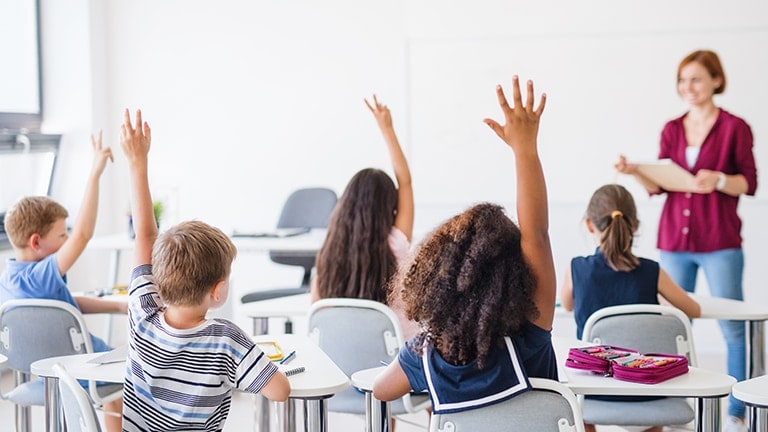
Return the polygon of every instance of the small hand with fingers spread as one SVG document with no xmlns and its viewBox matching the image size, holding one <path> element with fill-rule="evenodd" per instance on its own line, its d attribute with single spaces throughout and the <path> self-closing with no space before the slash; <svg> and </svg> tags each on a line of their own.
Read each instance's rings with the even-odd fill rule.
<svg viewBox="0 0 768 432">
<path fill-rule="evenodd" d="M 92 168 L 93 172 L 99 175 L 104 172 L 107 160 L 114 162 L 114 159 L 111 148 L 108 146 L 104 147 L 102 139 L 102 130 L 100 129 L 97 136 L 91 135 L 91 142 L 94 156 Z"/>
<path fill-rule="evenodd" d="M 527 95 L 525 104 L 523 104 L 519 83 L 519 78 L 515 75 L 512 80 L 513 100 L 513 107 L 510 106 L 501 86 L 495 87 L 499 103 L 504 115 L 505 124 L 503 125 L 492 119 L 487 118 L 483 121 L 506 143 L 516 152 L 525 150 L 525 146 L 533 146 L 535 151 L 536 140 L 540 118 L 546 104 L 546 94 L 542 93 L 538 108 L 534 108 L 534 93 L 532 80 L 527 81 Z"/>
<path fill-rule="evenodd" d="M 374 93 L 373 98 L 373 105 L 365 98 L 364 101 L 366 105 L 374 116 L 380 129 L 382 130 L 392 128 L 393 126 L 392 120 L 389 108 L 385 105 L 379 102 L 376 95 Z"/>
<path fill-rule="evenodd" d="M 151 140 L 151 130 L 147 122 L 142 122 L 142 115 L 141 110 L 137 110 L 135 115 L 136 119 L 136 127 L 133 126 L 129 110 L 126 108 L 124 112 L 124 122 L 121 126 L 121 133 L 120 144 L 127 158 L 132 161 L 141 158 L 146 158 L 150 148 Z"/>
</svg>

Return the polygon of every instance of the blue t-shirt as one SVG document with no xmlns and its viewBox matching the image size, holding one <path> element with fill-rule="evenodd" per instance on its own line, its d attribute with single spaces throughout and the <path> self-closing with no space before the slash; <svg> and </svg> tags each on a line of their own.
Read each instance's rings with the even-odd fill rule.
<svg viewBox="0 0 768 432">
<path fill-rule="evenodd" d="M 547 378 L 557 380 L 557 368 L 555 355 L 551 342 L 551 332 L 542 329 L 531 323 L 526 323 L 518 335 L 506 339 L 503 347 L 493 346 L 489 352 L 484 369 L 479 369 L 474 361 L 466 365 L 453 365 L 445 361 L 439 353 L 430 347 L 425 358 L 408 348 L 408 342 L 405 348 L 400 350 L 398 361 L 415 392 L 429 390 L 434 412 L 438 413 L 457 412 L 494 404 L 511 398 L 520 393 L 531 389 L 527 377 Z M 425 363 L 429 364 L 425 371 Z"/>
<path fill-rule="evenodd" d="M 581 339 L 584 325 L 589 316 L 596 311 L 605 307 L 630 304 L 658 304 L 658 292 L 659 264 L 651 259 L 639 258 L 639 266 L 630 271 L 616 271 L 610 267 L 601 251 L 598 248 L 594 255 L 583 257 L 572 258 L 571 267 L 574 307 L 574 315 L 577 327 L 577 338 Z"/>
<path fill-rule="evenodd" d="M 79 308 L 67 286 L 66 275 L 60 276 L 55 253 L 39 261 L 18 261 L 13 258 L 9 258 L 6 263 L 6 268 L 0 277 L 0 303 L 13 299 L 49 299 L 63 301 L 68 303 L 79 309 Z"/>
</svg>

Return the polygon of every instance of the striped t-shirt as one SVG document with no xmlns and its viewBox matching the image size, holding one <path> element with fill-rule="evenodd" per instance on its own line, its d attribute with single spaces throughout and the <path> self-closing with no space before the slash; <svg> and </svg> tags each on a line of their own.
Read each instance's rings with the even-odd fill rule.
<svg viewBox="0 0 768 432">
<path fill-rule="evenodd" d="M 150 265 L 142 265 L 133 270 L 129 302 L 130 342 L 124 390 L 123 431 L 221 431 L 229 411 L 233 388 L 256 394 L 265 385 L 278 369 L 251 340 L 247 334 L 229 320 L 210 319 L 195 328 L 179 330 L 171 327 L 163 320 L 164 305 L 157 292 Z"/>
</svg>

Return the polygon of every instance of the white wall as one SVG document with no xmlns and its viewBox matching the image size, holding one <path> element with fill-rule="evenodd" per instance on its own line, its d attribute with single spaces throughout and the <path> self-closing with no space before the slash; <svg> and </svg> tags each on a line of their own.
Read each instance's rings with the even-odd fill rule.
<svg viewBox="0 0 768 432">
<path fill-rule="evenodd" d="M 598 185 L 619 180 L 634 191 L 644 223 L 637 252 L 655 259 L 655 226 L 662 200 L 648 198 L 635 183 L 615 175 L 611 165 L 621 152 L 639 160 L 655 157 L 662 123 L 685 110 L 675 93 L 676 63 L 693 48 L 712 48 L 720 53 L 729 80 L 727 92 L 717 102 L 752 124 L 759 167 L 768 166 L 768 155 L 761 144 L 766 130 L 761 103 L 768 99 L 768 4 L 759 0 L 724 3 L 711 0 L 616 2 L 607 0 L 523 2 L 487 0 L 469 2 L 337 0 L 280 2 L 231 0 L 213 2 L 201 0 L 131 1 L 43 0 L 46 130 L 65 134 L 55 193 L 74 212 L 78 205 L 89 159 L 87 135 L 102 126 L 118 157 L 105 175 L 99 233 L 124 231 L 128 203 L 125 163 L 116 146 L 123 108 L 141 108 L 153 129 L 151 183 L 170 208 L 165 223 L 197 217 L 226 229 L 266 229 L 275 223 L 282 201 L 294 187 L 325 184 L 340 192 L 353 172 L 370 165 L 388 169 L 387 154 L 361 98 L 377 93 L 392 109 L 395 123 L 412 166 L 417 205 L 416 230 L 423 232 L 477 200 L 493 200 L 514 208 L 512 155 L 480 122 L 485 117 L 499 117 L 493 87 L 517 73 L 550 95 L 541 128 L 541 151 L 550 189 L 552 234 L 558 266 L 563 267 L 572 255 L 590 253 L 594 247 L 579 226 L 587 198 Z M 745 290 L 748 299 L 768 305 L 768 295 L 762 287 L 767 208 L 765 187 L 755 197 L 742 200 L 746 259 Z M 256 276 L 240 274 L 241 288 L 293 282 L 297 274 L 267 264 L 265 258 L 241 257 L 246 267 L 259 269 Z M 104 281 L 105 259 L 94 252 L 72 278 L 86 286 Z"/>
</svg>

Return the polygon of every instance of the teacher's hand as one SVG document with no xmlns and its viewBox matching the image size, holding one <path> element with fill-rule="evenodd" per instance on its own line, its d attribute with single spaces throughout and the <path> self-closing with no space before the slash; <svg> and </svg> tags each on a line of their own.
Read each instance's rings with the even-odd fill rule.
<svg viewBox="0 0 768 432">
<path fill-rule="evenodd" d="M 694 193 L 707 194 L 715 191 L 720 176 L 720 172 L 706 169 L 701 169 L 696 174 L 693 181 Z"/>
<path fill-rule="evenodd" d="M 625 156 L 621 155 L 618 161 L 614 164 L 614 168 L 619 172 L 625 174 L 634 174 L 637 169 L 637 164 L 632 164 L 628 163 Z"/>
</svg>

